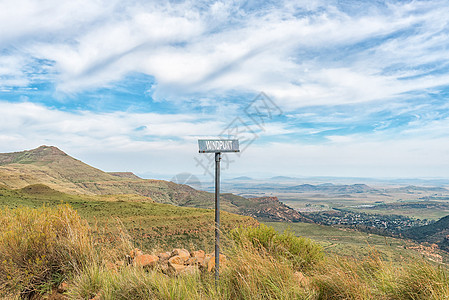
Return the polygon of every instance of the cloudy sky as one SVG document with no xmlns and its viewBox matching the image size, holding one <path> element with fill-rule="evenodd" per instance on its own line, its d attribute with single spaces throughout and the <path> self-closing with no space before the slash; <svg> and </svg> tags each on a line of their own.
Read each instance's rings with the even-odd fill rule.
<svg viewBox="0 0 449 300">
<path fill-rule="evenodd" d="M 427 177 L 449 177 L 449 3 L 445 1 L 316 0 L 292 1 L 179 1 L 168 2 L 97 0 L 64 1 L 54 0 L 0 0 L 0 152 L 20 151 L 44 145 L 54 145 L 71 155 L 105 171 L 131 171 L 147 177 L 166 178 L 185 172 L 201 176 L 210 171 L 209 156 L 198 154 L 197 139 L 235 134 L 241 141 L 244 151 L 239 155 L 228 155 L 222 165 L 227 175 L 260 177 L 277 175 L 300 176 Z"/>
</svg>

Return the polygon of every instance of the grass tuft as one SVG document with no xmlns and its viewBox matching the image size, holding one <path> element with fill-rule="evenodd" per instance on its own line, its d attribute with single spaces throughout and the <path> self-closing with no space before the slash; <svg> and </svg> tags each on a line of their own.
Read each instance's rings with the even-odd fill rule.
<svg viewBox="0 0 449 300">
<path fill-rule="evenodd" d="M 24 207 L 16 209 L 4 209 L 0 211 L 0 294 L 4 295 L 19 294 L 26 296 L 47 291 L 53 286 L 59 283 L 71 272 L 82 269 L 83 264 L 92 256 L 93 250 L 87 222 L 79 217 L 76 211 L 64 205 L 53 208 L 45 207 L 37 209 Z"/>
<path fill-rule="evenodd" d="M 231 231 L 230 235 L 232 240 L 246 247 L 248 242 L 256 249 L 262 249 L 274 257 L 279 259 L 283 259 L 285 263 L 291 264 L 294 269 L 302 271 L 310 269 L 322 260 L 324 256 L 321 246 L 313 242 L 309 239 L 295 236 L 291 230 L 285 230 L 282 234 L 277 232 L 273 227 L 262 224 L 256 227 L 238 228 Z"/>
<path fill-rule="evenodd" d="M 71 207 L 63 205 L 56 207 L 6 209 L 0 211 L 0 299 L 38 298 L 39 295 L 49 291 L 63 281 L 68 283 L 67 299 L 102 299 L 106 300 L 125 299 L 257 299 L 397 299 L 449 299 L 449 281 L 447 269 L 424 260 L 404 260 L 401 265 L 383 260 L 382 255 L 373 250 L 371 255 L 363 259 L 333 255 L 324 257 L 320 247 L 309 239 L 295 237 L 290 230 L 279 234 L 273 228 L 263 225 L 257 227 L 239 228 L 230 232 L 222 251 L 227 257 L 221 266 L 219 285 L 215 286 L 214 274 L 204 271 L 174 276 L 166 275 L 156 268 L 152 269 L 137 268 L 125 263 L 121 267 L 109 268 L 110 263 L 125 257 L 134 246 L 123 224 L 118 221 L 113 239 L 109 238 L 110 230 L 105 231 L 105 238 L 101 239 L 99 227 L 93 235 L 88 225 Z"/>
</svg>

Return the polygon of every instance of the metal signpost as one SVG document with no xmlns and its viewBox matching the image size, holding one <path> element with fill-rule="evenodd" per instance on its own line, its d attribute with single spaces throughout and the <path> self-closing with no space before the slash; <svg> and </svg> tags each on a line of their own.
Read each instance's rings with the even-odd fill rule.
<svg viewBox="0 0 449 300">
<path fill-rule="evenodd" d="M 239 140 L 228 140 L 218 139 L 216 140 L 198 140 L 199 148 L 199 153 L 215 153 L 215 279 L 217 283 L 219 279 L 219 235 L 220 217 L 219 204 L 220 182 L 220 168 L 221 152 L 239 152 Z"/>
</svg>

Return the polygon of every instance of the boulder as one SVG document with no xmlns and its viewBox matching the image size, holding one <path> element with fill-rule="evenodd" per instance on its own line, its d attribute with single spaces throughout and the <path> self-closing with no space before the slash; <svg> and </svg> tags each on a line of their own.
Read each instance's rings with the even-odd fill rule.
<svg viewBox="0 0 449 300">
<path fill-rule="evenodd" d="M 159 261 L 159 257 L 155 255 L 143 254 L 135 257 L 133 261 L 134 266 L 147 267 L 154 267 L 157 263 Z"/>
<path fill-rule="evenodd" d="M 189 258 L 190 257 L 184 257 L 177 255 L 173 256 L 167 261 L 171 264 L 175 264 L 184 265 Z"/>
<path fill-rule="evenodd" d="M 190 254 L 188 250 L 184 249 L 181 249 L 177 248 L 179 249 L 174 249 L 171 253 L 171 257 L 175 256 L 179 256 L 186 259 L 184 260 L 187 260 L 190 256 Z"/>
<path fill-rule="evenodd" d="M 205 268 L 207 269 L 208 263 L 210 259 L 213 255 L 211 254 L 205 254 L 205 255 L 204 259 L 200 262 L 200 267 Z"/>
<path fill-rule="evenodd" d="M 164 253 L 159 253 L 158 256 L 161 262 L 162 261 L 166 261 L 171 257 L 171 253 L 169 252 L 162 252 Z"/>
<path fill-rule="evenodd" d="M 190 257 L 185 263 L 185 265 L 201 265 L 204 261 L 204 256 L 203 258 L 199 257 Z"/>
<path fill-rule="evenodd" d="M 205 252 L 203 250 L 199 250 L 197 251 L 193 251 L 191 254 L 192 257 L 201 258 L 205 259 L 203 258 L 205 258 Z"/>
<path fill-rule="evenodd" d="M 215 255 L 208 254 L 205 259 L 201 265 L 201 267 L 205 268 L 209 272 L 211 272 L 215 267 Z M 220 266 L 224 266 L 226 263 L 226 256 L 222 254 L 220 254 Z"/>
<path fill-rule="evenodd" d="M 187 268 L 187 266 L 173 263 L 171 263 L 170 262 L 169 267 L 172 273 L 176 274 L 174 275 L 178 275 L 182 272 Z"/>
<path fill-rule="evenodd" d="M 159 261 L 161 262 L 158 265 L 158 270 L 165 274 L 169 274 L 172 271 L 170 267 L 169 266 L 168 261 L 161 261 L 163 262 Z"/>
</svg>

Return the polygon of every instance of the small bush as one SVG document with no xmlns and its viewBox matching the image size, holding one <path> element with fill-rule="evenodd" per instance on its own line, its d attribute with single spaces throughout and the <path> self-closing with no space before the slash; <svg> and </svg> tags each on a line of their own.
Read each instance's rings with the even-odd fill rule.
<svg viewBox="0 0 449 300">
<path fill-rule="evenodd" d="M 449 278 L 447 269 L 443 269 L 441 266 L 437 267 L 424 260 L 421 261 L 415 262 L 408 264 L 394 282 L 393 289 L 389 283 L 388 285 L 387 294 L 393 299 L 449 299 Z"/>
<path fill-rule="evenodd" d="M 63 280 L 72 271 L 81 269 L 83 264 L 91 258 L 93 252 L 88 223 L 81 219 L 76 211 L 65 205 L 53 208 L 45 207 L 34 209 L 25 207 L 21 208 L 0 210 L 0 295 L 10 295 L 20 293 L 22 297 L 29 296 L 35 293 L 46 291 Z"/>
<path fill-rule="evenodd" d="M 375 297 L 376 293 L 376 276 L 381 266 L 381 262 L 376 258 L 370 258 L 363 261 L 358 261 L 352 258 L 337 257 L 328 258 L 326 263 L 322 265 L 323 269 L 321 270 L 322 274 L 314 278 L 314 283 L 318 291 L 318 299 L 383 299 L 380 297 Z"/>
<path fill-rule="evenodd" d="M 334 257 L 327 259 L 326 263 L 322 265 L 323 269 L 314 278 L 313 283 L 316 288 L 318 295 L 318 299 L 393 299 L 401 300 L 406 299 L 424 300 L 431 299 L 435 300 L 444 299 L 449 299 L 449 283 L 447 270 L 440 267 L 435 266 L 424 260 L 412 261 L 404 261 L 402 266 L 395 265 L 394 263 L 382 261 L 378 256 L 374 255 L 363 260 L 357 260 L 353 258 Z"/>
<path fill-rule="evenodd" d="M 241 247 L 229 260 L 226 268 L 223 268 L 220 285 L 220 299 L 296 299 L 308 299 L 312 297 L 313 292 L 308 285 L 308 280 L 302 274 L 302 278 L 297 276 L 297 272 L 288 264 L 275 258 L 263 249 L 256 249 L 252 244 L 248 244 L 244 247 Z"/>
<path fill-rule="evenodd" d="M 271 255 L 277 258 L 283 258 L 285 263 L 289 263 L 297 270 L 306 270 L 311 269 L 314 265 L 322 260 L 324 256 L 321 246 L 304 237 L 296 237 L 293 232 L 288 230 L 281 234 L 279 233 L 272 227 L 261 224 L 257 227 L 252 227 L 233 229 L 230 234 L 231 239 L 239 245 L 244 245 L 247 243 L 251 243 L 255 249 L 262 249 Z"/>
<path fill-rule="evenodd" d="M 75 277 L 71 284 L 72 288 L 69 292 L 70 299 L 90 299 L 96 296 L 101 299 L 108 300 L 124 300 L 131 299 L 136 300 L 159 299 L 219 299 L 216 295 L 215 289 L 213 283 L 212 278 L 202 278 L 197 274 L 172 277 L 167 276 L 156 270 L 145 270 L 141 268 L 134 268 L 130 266 L 124 267 L 118 271 L 106 269 L 97 265 L 93 264 Z"/>
</svg>

